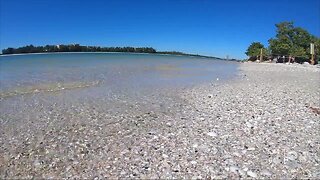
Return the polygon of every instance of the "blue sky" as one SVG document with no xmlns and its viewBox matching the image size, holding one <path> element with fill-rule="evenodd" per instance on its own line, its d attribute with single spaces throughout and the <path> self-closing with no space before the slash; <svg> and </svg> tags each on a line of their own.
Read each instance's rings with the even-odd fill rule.
<svg viewBox="0 0 320 180">
<path fill-rule="evenodd" d="M 7 0 L 1 0 L 0 48 L 17 47 L 30 44 L 37 45 L 79 43 L 83 45 L 116 46 L 150 46 L 160 50 L 173 50 L 222 57 L 228 55 L 232 58 L 246 58 L 244 53 L 250 42 L 259 41 L 266 45 L 269 39 L 275 35 L 275 24 L 282 21 L 294 21 L 295 25 L 305 28 L 311 33 L 320 37 L 320 0 L 267 0 L 263 1 L 253 0 L 239 1 L 221 0 L 122 0 Z"/>
</svg>

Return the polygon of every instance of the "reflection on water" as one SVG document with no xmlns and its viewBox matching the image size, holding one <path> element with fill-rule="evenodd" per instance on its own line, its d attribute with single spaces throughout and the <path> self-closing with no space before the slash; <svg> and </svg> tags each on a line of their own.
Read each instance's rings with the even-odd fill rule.
<svg viewBox="0 0 320 180">
<path fill-rule="evenodd" d="M 63 90 L 69 90 L 77 88 L 97 87 L 94 92 L 110 90 L 114 91 L 127 89 L 129 91 L 138 91 L 144 88 L 156 88 L 170 86 L 186 86 L 211 81 L 216 78 L 225 79 L 232 77 L 236 72 L 237 64 L 232 62 L 228 62 L 202 58 L 182 56 L 170 56 L 143 54 L 109 53 L 68 53 L 66 54 L 48 54 L 9 56 L 4 56 L 0 57 L 0 98 L 43 92 L 55 92 Z"/>
</svg>

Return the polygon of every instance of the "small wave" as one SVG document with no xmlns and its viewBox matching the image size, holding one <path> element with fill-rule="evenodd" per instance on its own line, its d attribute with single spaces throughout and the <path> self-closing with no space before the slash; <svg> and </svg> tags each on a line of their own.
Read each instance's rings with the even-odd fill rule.
<svg viewBox="0 0 320 180">
<path fill-rule="evenodd" d="M 100 83 L 100 81 L 94 81 L 90 82 L 80 82 L 60 83 L 54 83 L 37 85 L 33 86 L 29 86 L 21 87 L 6 91 L 0 91 L 0 98 L 7 98 L 15 96 L 30 94 L 40 93 L 45 92 L 55 92 L 59 91 L 75 89 L 80 88 L 85 88 L 99 85 Z"/>
</svg>

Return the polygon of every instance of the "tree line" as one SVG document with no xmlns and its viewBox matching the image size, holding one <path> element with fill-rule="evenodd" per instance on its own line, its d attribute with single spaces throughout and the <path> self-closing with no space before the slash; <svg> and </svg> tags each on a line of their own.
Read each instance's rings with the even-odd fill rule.
<svg viewBox="0 0 320 180">
<path fill-rule="evenodd" d="M 4 49 L 2 50 L 2 54 L 15 54 L 34 53 L 38 53 L 59 52 L 120 52 L 141 53 L 155 53 L 160 54 L 179 55 L 183 55 L 196 57 L 207 58 L 212 58 L 222 60 L 224 60 L 221 58 L 209 56 L 205 56 L 196 54 L 190 54 L 177 51 L 155 51 L 157 50 L 151 47 L 136 47 L 138 48 L 132 47 L 110 47 L 88 46 L 82 46 L 78 44 L 72 44 L 70 45 L 55 45 L 37 46 L 29 45 L 17 48 L 10 48 Z M 236 59 L 231 59 L 234 60 Z"/>
<path fill-rule="evenodd" d="M 296 62 L 309 62 L 311 58 L 310 49 L 310 43 L 314 43 L 315 47 L 315 63 L 320 60 L 319 54 L 320 42 L 320 38 L 317 37 L 311 34 L 306 30 L 300 27 L 295 27 L 293 22 L 282 22 L 275 25 L 277 30 L 276 31 L 276 36 L 268 40 L 269 46 L 265 48 L 262 43 L 258 42 L 253 42 L 248 48 L 245 55 L 249 56 L 249 60 L 255 61 L 259 59 L 264 60 L 270 60 L 274 58 L 283 62 L 287 61 L 292 62 L 292 60 Z"/>
<path fill-rule="evenodd" d="M 4 49 L 2 50 L 2 54 L 13 54 L 34 53 L 38 53 L 57 52 L 121 52 L 142 53 L 156 53 L 156 49 L 149 47 L 136 47 L 138 48 L 132 47 L 109 47 L 89 46 L 84 46 L 77 44 L 72 44 L 70 45 L 55 45 L 37 46 L 29 45 L 17 48 L 10 48 Z"/>
</svg>

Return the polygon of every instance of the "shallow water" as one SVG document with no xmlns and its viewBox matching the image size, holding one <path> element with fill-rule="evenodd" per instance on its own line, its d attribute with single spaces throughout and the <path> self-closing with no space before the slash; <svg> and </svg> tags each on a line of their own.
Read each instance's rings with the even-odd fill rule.
<svg viewBox="0 0 320 180">
<path fill-rule="evenodd" d="M 185 116 L 194 110 L 188 101 L 183 98 L 180 92 L 200 83 L 210 82 L 219 78 L 219 82 L 232 77 L 237 73 L 237 63 L 182 56 L 175 56 L 140 54 L 110 53 L 69 53 L 67 54 L 47 54 L 35 55 L 1 56 L 0 62 L 0 151 L 3 155 L 1 161 L 5 160 L 5 177 L 27 178 L 23 174 L 32 174 L 40 178 L 48 178 L 44 174 L 51 172 L 56 174 L 50 177 L 60 178 L 65 177 L 67 167 L 74 166 L 77 173 L 84 174 L 84 169 L 93 167 L 101 162 L 109 162 L 111 157 L 119 158 L 118 153 L 124 147 L 140 147 L 144 149 L 145 135 L 150 136 L 150 132 L 167 126 L 166 122 L 172 122 Z M 84 155 L 78 143 L 89 142 L 88 154 Z M 128 164 L 120 161 L 115 167 Z M 37 165 L 41 162 L 41 170 Z"/>
<path fill-rule="evenodd" d="M 126 93 L 169 87 L 183 87 L 190 86 L 214 80 L 218 78 L 222 80 L 233 77 L 236 73 L 237 63 L 216 60 L 212 59 L 183 56 L 140 54 L 118 53 L 59 53 L 55 54 L 40 54 L 26 55 L 0 56 L 0 97 L 4 98 L 15 96 L 33 94 L 41 92 L 71 91 L 75 89 L 95 87 L 80 96 L 98 96 L 103 95 L 107 91 Z"/>
</svg>

